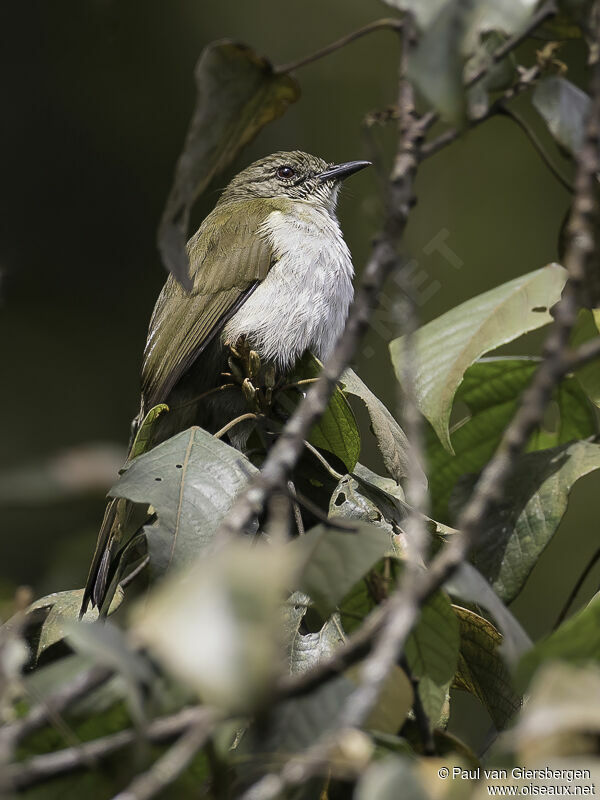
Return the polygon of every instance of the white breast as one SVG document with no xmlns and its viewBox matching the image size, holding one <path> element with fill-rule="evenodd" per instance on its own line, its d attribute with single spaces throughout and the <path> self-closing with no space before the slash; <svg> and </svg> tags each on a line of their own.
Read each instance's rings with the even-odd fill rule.
<svg viewBox="0 0 600 800">
<path fill-rule="evenodd" d="M 263 225 L 261 234 L 268 237 L 277 260 L 264 281 L 259 285 L 225 327 L 222 340 L 233 340 L 246 335 L 263 360 L 272 361 L 282 370 L 288 369 L 308 349 L 321 360 L 327 357 L 343 329 L 353 294 L 351 256 L 335 217 L 306 203 L 297 203 L 294 214 L 286 214 L 280 211 L 272 212 Z"/>
</svg>

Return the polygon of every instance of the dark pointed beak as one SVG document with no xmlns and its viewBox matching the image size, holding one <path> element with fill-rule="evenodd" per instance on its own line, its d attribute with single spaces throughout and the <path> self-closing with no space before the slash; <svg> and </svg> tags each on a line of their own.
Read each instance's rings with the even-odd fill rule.
<svg viewBox="0 0 600 800">
<path fill-rule="evenodd" d="M 322 182 L 330 180 L 342 180 L 372 164 L 368 161 L 351 161 L 341 164 L 332 166 L 332 167 L 316 176 Z"/>
</svg>

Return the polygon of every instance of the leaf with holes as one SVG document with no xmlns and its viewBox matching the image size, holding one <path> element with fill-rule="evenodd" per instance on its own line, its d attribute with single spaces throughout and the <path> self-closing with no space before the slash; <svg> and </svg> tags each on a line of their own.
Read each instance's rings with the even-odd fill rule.
<svg viewBox="0 0 600 800">
<path fill-rule="evenodd" d="M 488 620 L 469 610 L 455 605 L 454 611 L 458 619 L 460 628 L 460 654 L 455 686 L 464 689 L 477 697 L 487 709 L 497 728 L 502 729 L 520 707 L 521 701 L 515 690 L 508 670 L 499 654 L 499 646 L 503 637 Z"/>
<path fill-rule="evenodd" d="M 284 605 L 283 612 L 284 633 L 287 645 L 290 672 L 295 673 L 314 667 L 319 661 L 332 655 L 336 648 L 343 644 L 345 637 L 338 614 L 333 614 L 318 632 L 300 633 L 301 625 L 311 603 L 310 597 L 302 592 L 295 592 Z"/>
<path fill-rule="evenodd" d="M 457 669 L 459 650 L 459 626 L 449 600 L 443 592 L 436 592 L 423 607 L 418 623 L 406 643 L 405 654 L 411 673 L 418 681 L 418 693 L 425 713 L 433 728 L 438 724 L 450 685 Z"/>
<path fill-rule="evenodd" d="M 566 277 L 566 271 L 559 265 L 554 264 L 524 275 L 461 304 L 419 329 L 415 336 L 416 363 L 415 392 L 419 409 L 432 425 L 441 442 L 449 452 L 453 452 L 448 426 L 454 397 L 468 367 L 485 353 L 551 321 L 549 310 L 559 299 Z M 391 357 L 399 381 L 402 377 L 403 343 L 401 338 L 390 342 Z"/>
<path fill-rule="evenodd" d="M 178 160 L 174 180 L 160 224 L 158 242 L 165 266 L 186 289 L 191 288 L 186 249 L 190 212 L 193 202 L 215 176 L 231 163 L 240 150 L 267 124 L 282 115 L 290 104 L 298 99 L 300 92 L 297 82 L 287 74 L 277 75 L 268 61 L 243 44 L 224 40 L 210 43 L 202 52 L 195 69 L 197 92 L 196 106 L 188 130 L 183 151 Z"/>
<path fill-rule="evenodd" d="M 243 454 L 199 428 L 192 427 L 143 454 L 130 463 L 118 482 L 110 490 L 109 495 L 153 506 L 157 517 L 155 522 L 144 527 L 152 571 L 156 576 L 164 573 L 168 567 L 182 567 L 209 546 L 220 523 L 238 494 L 257 470 Z"/>
</svg>

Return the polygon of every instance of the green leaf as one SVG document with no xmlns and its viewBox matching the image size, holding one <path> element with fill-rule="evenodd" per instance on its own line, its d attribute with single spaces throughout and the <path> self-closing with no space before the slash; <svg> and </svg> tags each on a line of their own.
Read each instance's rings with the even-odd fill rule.
<svg viewBox="0 0 600 800">
<path fill-rule="evenodd" d="M 143 529 L 146 535 L 151 569 L 155 575 L 163 574 L 169 566 L 183 566 L 209 546 L 220 523 L 236 496 L 257 470 L 243 454 L 199 428 L 192 427 L 138 457 L 129 464 L 120 479 L 110 491 L 108 495 L 154 506 L 158 519 Z"/>
<path fill-rule="evenodd" d="M 496 450 L 507 425 L 515 412 L 520 396 L 529 383 L 541 360 L 533 358 L 491 358 L 480 359 L 466 370 L 463 381 L 456 394 L 455 401 L 465 402 L 471 417 L 460 422 L 450 430 L 454 456 L 446 451 L 430 428 L 427 439 L 427 459 L 429 467 L 433 513 L 436 518 L 448 520 L 448 501 L 459 478 L 464 474 L 480 472 Z M 559 418 L 558 424 L 552 433 L 539 429 L 531 438 L 528 449 L 540 449 L 558 445 L 574 439 L 585 438 L 597 432 L 597 426 L 593 410 L 574 379 L 570 377 L 563 380 L 554 396 Z"/>
<path fill-rule="evenodd" d="M 29 615 L 41 612 L 48 612 L 39 628 L 39 634 L 34 635 L 30 627 L 28 633 L 36 642 L 34 649 L 34 655 L 35 661 L 50 647 L 65 639 L 69 631 L 69 622 L 78 621 L 83 599 L 84 589 L 79 589 L 53 593 L 38 600 L 29 606 L 26 613 Z M 123 599 L 123 590 L 119 587 L 115 593 L 107 613 L 113 614 L 121 604 Z M 98 609 L 89 608 L 81 619 L 85 622 L 95 622 L 99 617 Z"/>
<path fill-rule="evenodd" d="M 338 614 L 333 614 L 318 632 L 300 633 L 300 627 L 311 603 L 311 598 L 301 592 L 294 592 L 283 607 L 283 614 L 284 628 L 288 654 L 290 673 L 299 672 L 313 667 L 321 660 L 332 655 L 335 649 L 344 642 L 345 637 L 341 622 Z"/>
<path fill-rule="evenodd" d="M 454 597 L 476 604 L 486 609 L 490 612 L 502 634 L 502 655 L 506 662 L 512 667 L 516 664 L 523 654 L 531 648 L 531 641 L 519 622 L 499 598 L 485 579 L 471 564 L 464 561 L 444 585 L 444 589 Z"/>
<path fill-rule="evenodd" d="M 185 288 L 191 288 L 186 249 L 190 212 L 193 202 L 215 176 L 229 165 L 240 151 L 265 125 L 282 115 L 290 104 L 298 99 L 300 92 L 297 82 L 288 75 L 276 75 L 271 64 L 245 45 L 221 39 L 208 45 L 201 54 L 195 69 L 197 92 L 196 104 L 186 137 L 184 148 L 178 160 L 174 180 L 160 224 L 158 242 L 165 266 Z"/>
<path fill-rule="evenodd" d="M 418 623 L 406 643 L 405 654 L 411 673 L 418 681 L 418 691 L 424 711 L 433 727 L 438 724 L 450 685 L 457 669 L 459 650 L 459 625 L 449 600 L 443 592 L 436 592 L 423 607 Z"/>
<path fill-rule="evenodd" d="M 472 561 L 479 571 L 491 582 L 496 593 L 506 602 L 512 601 L 522 588 L 539 557 L 552 538 L 566 510 L 570 491 L 577 480 L 600 467 L 600 445 L 584 441 L 579 441 L 559 447 L 527 454 L 521 457 L 505 489 L 502 500 L 482 523 L 482 536 L 478 538 L 472 553 Z"/>
<path fill-rule="evenodd" d="M 558 660 L 574 664 L 582 664 L 592 661 L 600 666 L 600 593 L 594 596 L 588 605 L 563 623 L 557 630 L 534 646 L 520 661 L 517 672 L 518 685 L 525 689 L 532 677 L 542 664 L 549 661 Z"/>
<path fill-rule="evenodd" d="M 395 664 L 390 671 L 383 685 L 376 703 L 365 722 L 363 727 L 385 734 L 396 734 L 406 719 L 413 705 L 414 697 L 412 685 L 404 671 Z M 360 664 L 347 670 L 346 674 L 358 687 L 361 682 Z"/>
<path fill-rule="evenodd" d="M 384 405 L 352 370 L 348 368 L 341 378 L 344 393 L 356 397 L 362 401 L 369 415 L 373 434 L 375 435 L 385 468 L 398 485 L 401 480 L 411 474 L 426 486 L 427 480 L 415 454 L 412 450 L 404 433 L 392 415 Z"/>
<path fill-rule="evenodd" d="M 579 313 L 578 319 L 572 335 L 571 344 L 575 348 L 596 337 L 600 334 L 600 309 L 595 309 L 591 311 L 583 308 Z M 576 377 L 588 397 L 600 409 L 600 370 L 596 361 L 583 366 L 577 370 Z"/>
<path fill-rule="evenodd" d="M 502 729 L 519 708 L 521 703 L 520 698 L 515 691 L 509 673 L 499 653 L 499 646 L 503 638 L 490 622 L 472 611 L 455 605 L 454 610 L 460 624 L 460 653 L 458 670 L 455 685 L 475 695 L 485 706 L 498 729 Z"/>
<path fill-rule="evenodd" d="M 313 446 L 327 450 L 337 456 L 343 463 L 346 468 L 350 473 L 354 468 L 360 455 L 361 445 L 360 435 L 353 412 L 346 398 L 340 388 L 336 387 L 326 411 L 311 431 L 308 440 Z M 308 351 L 294 370 L 293 381 L 317 378 L 322 369 L 322 364 Z"/>
<path fill-rule="evenodd" d="M 533 104 L 546 123 L 551 133 L 559 145 L 572 155 L 576 155 L 582 146 L 584 137 L 586 120 L 590 102 L 589 96 L 565 78 L 558 76 L 551 76 L 541 80 L 536 86 L 532 98 Z"/>
<path fill-rule="evenodd" d="M 442 443 L 449 452 L 453 452 L 448 426 L 454 396 L 467 368 L 483 354 L 551 321 L 549 310 L 558 300 L 566 278 L 566 271 L 557 264 L 553 264 L 522 276 L 463 303 L 419 329 L 416 334 L 414 344 L 417 356 L 415 386 L 416 399 L 420 410 L 432 425 Z M 390 343 L 391 356 L 398 380 L 402 378 L 403 343 L 401 338 Z"/>
<path fill-rule="evenodd" d="M 163 403 L 150 409 L 146 415 L 136 435 L 129 454 L 128 460 L 132 460 L 143 453 L 147 451 L 153 427 L 156 421 L 162 414 L 169 411 L 169 406 Z"/>
<path fill-rule="evenodd" d="M 326 620 L 352 588 L 370 568 L 390 550 L 390 539 L 380 528 L 366 524 L 360 524 L 353 530 L 345 531 L 320 524 L 293 541 L 287 547 L 295 562 L 301 566 L 295 586 L 298 590 L 308 595 L 323 618 Z"/>
</svg>

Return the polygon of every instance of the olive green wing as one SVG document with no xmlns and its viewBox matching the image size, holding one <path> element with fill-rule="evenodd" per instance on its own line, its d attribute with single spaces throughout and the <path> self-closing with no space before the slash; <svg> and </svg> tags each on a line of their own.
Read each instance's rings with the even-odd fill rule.
<svg viewBox="0 0 600 800">
<path fill-rule="evenodd" d="M 194 288 L 188 295 L 170 275 L 159 297 L 151 319 L 142 368 L 142 392 L 146 409 L 165 401 L 171 390 L 200 354 L 268 273 L 274 258 L 268 237 L 261 227 L 271 209 L 262 203 L 257 211 L 254 203 L 238 202 L 216 207 L 187 245 Z"/>
</svg>

